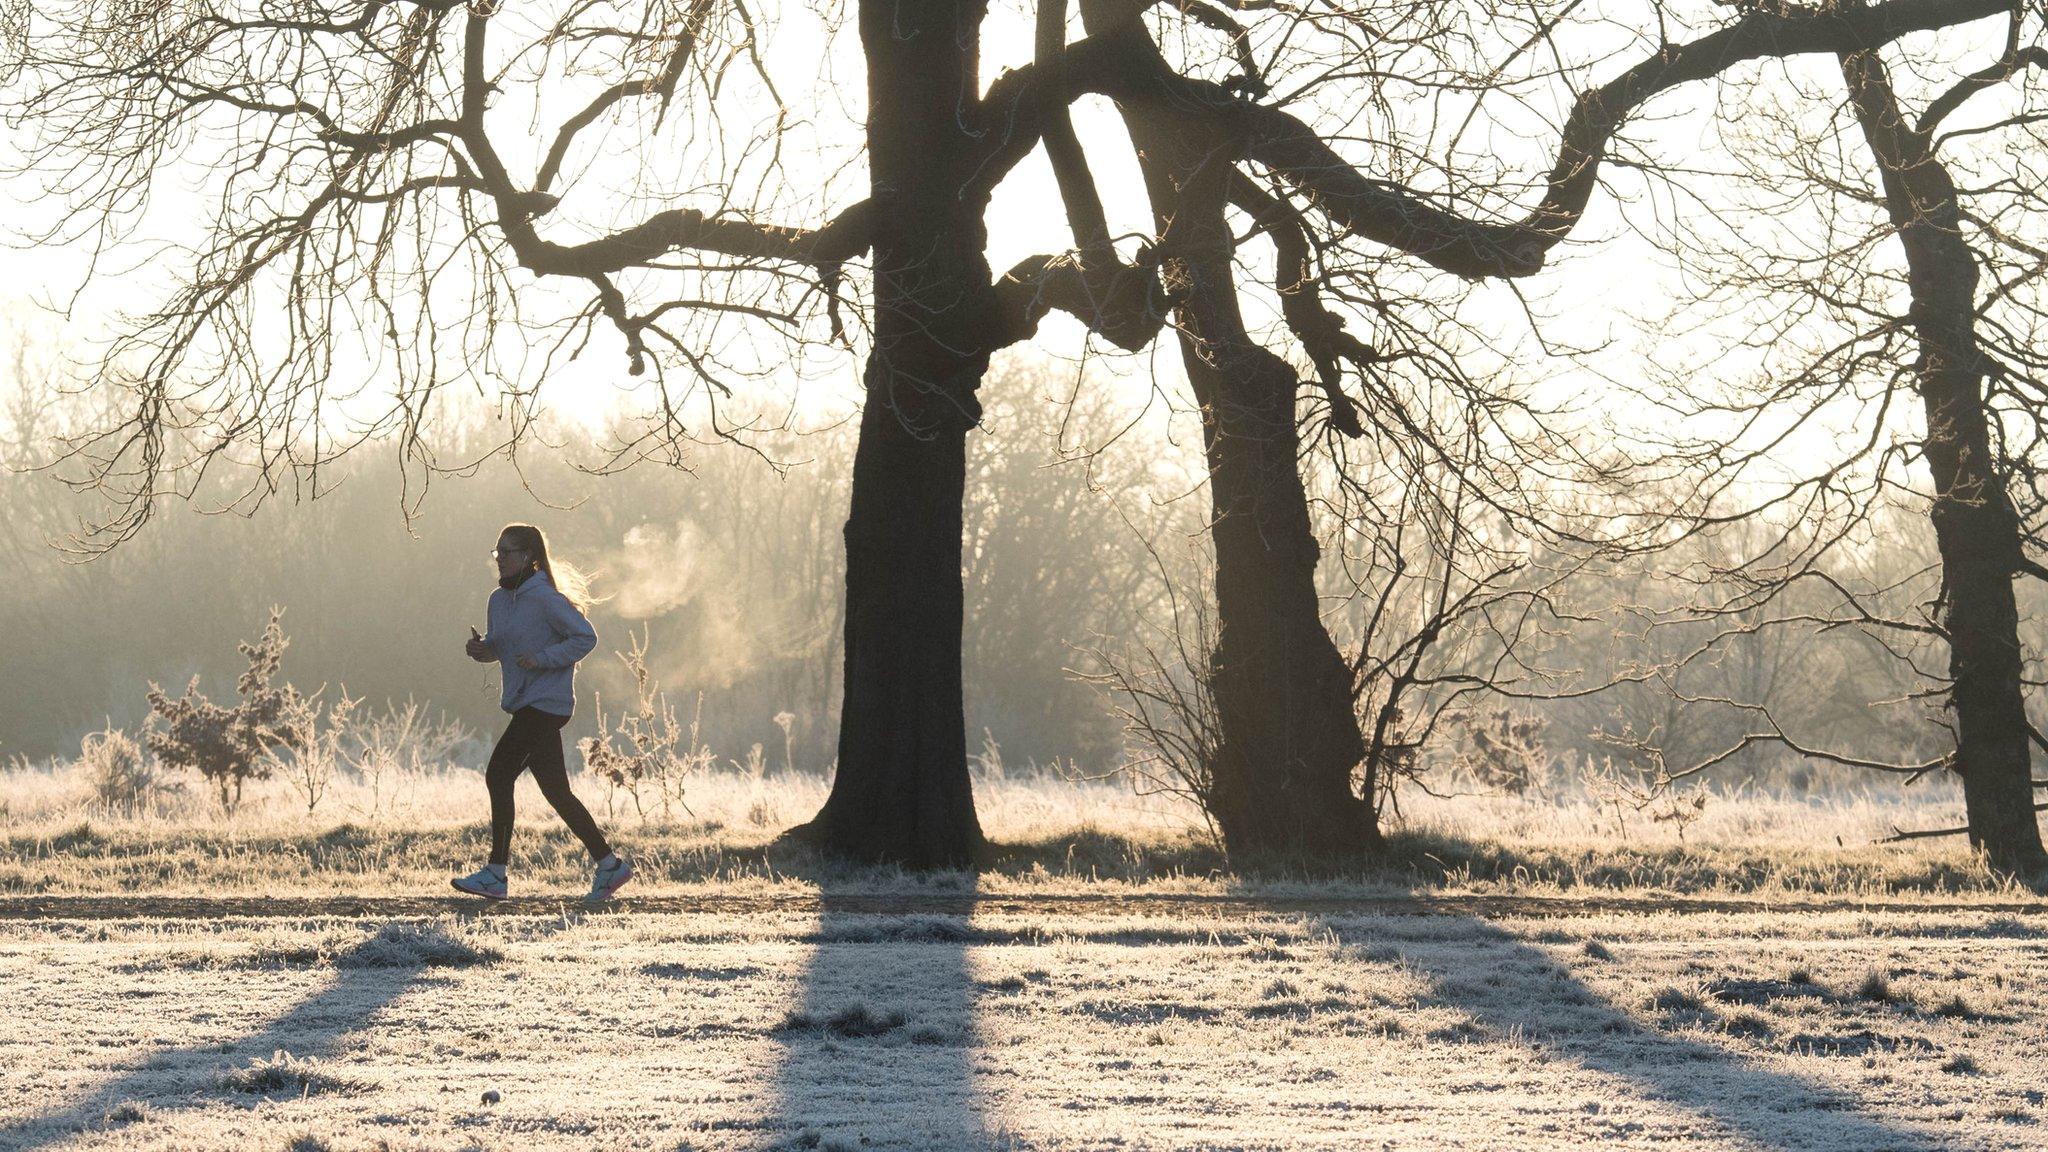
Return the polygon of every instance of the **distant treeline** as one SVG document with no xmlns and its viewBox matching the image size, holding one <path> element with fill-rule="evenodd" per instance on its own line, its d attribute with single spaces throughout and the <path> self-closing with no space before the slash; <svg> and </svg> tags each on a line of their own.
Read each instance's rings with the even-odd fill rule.
<svg viewBox="0 0 2048 1152">
<path fill-rule="evenodd" d="M 272 603 L 286 607 L 284 678 L 308 691 L 324 683 L 378 703 L 416 698 L 491 738 L 500 723 L 495 669 L 467 661 L 460 642 L 482 619 L 493 576 L 487 553 L 503 523 L 539 523 L 563 557 L 597 571 L 599 650 L 584 665 L 574 737 L 594 732 L 593 689 L 614 709 L 629 704 L 630 682 L 615 653 L 645 628 L 654 672 L 687 724 L 702 694 L 701 739 L 722 758 L 744 759 L 755 742 L 778 769 L 786 747 L 777 714 L 789 713 L 793 767 L 817 772 L 832 762 L 840 702 L 843 548 L 852 424 L 702 447 L 681 470 L 646 463 L 610 476 L 581 473 L 558 452 L 492 459 L 470 476 L 438 477 L 407 531 L 396 449 L 374 445 L 322 471 L 317 501 L 276 493 L 253 516 L 197 512 L 235 499 L 247 475 L 209 476 L 195 505 L 168 501 L 142 536 L 89 563 L 68 562 L 49 546 L 93 506 L 42 473 L 0 472 L 0 551 L 10 571 L 0 617 L 7 689 L 0 693 L 0 757 L 69 755 L 103 723 L 139 727 L 150 680 L 175 694 L 197 673 L 204 693 L 225 700 L 242 665 L 234 644 L 260 634 Z M 1465 698 L 1431 734 L 1425 758 L 1494 784 L 1578 771 L 1592 759 L 1647 772 L 1652 744 L 1674 771 L 1739 743 L 1759 725 L 1755 702 L 1804 744 L 1895 763 L 1940 754 L 1944 711 L 1927 689 L 1947 669 L 1935 637 L 1845 624 L 1842 595 L 1816 578 L 1742 612 L 1696 617 L 1741 591 L 1716 573 L 1728 557 L 1754 553 L 1765 527 L 1748 523 L 1630 565 L 1578 565 L 1530 551 L 1531 581 L 1575 567 L 1551 592 L 1575 622 L 1521 638 L 1512 657 L 1545 675 L 1510 678 L 1561 699 Z M 972 444 L 966 513 L 966 684 L 970 749 L 993 739 L 1008 770 L 1063 761 L 1097 773 L 1123 760 L 1125 739 L 1105 692 L 1073 674 L 1098 668 L 1096 653 L 1174 634 L 1170 582 L 1187 610 L 1203 588 L 1205 496 L 1190 478 L 1193 436 L 1169 443 L 1154 415 L 1118 436 L 1132 416 L 1101 400 L 1066 409 L 1070 381 L 1018 366 L 990 377 L 985 434 Z M 1924 619 L 1936 582 L 1925 522 L 1902 510 L 1861 553 L 1840 555 L 1830 576 L 1897 620 Z M 1872 777 L 1763 744 L 1717 767 L 1713 778 L 1791 786 Z M 11 466 L 43 457 L 62 413 L 17 396 L 0 447 Z M 1330 627 L 1340 644 L 1352 644 L 1375 601 L 1334 578 L 1345 534 L 1325 521 Z M 454 461 L 495 433 L 487 415 L 446 423 L 439 455 Z M 1487 635 L 1462 640 L 1463 661 L 1484 671 L 1503 654 Z M 1386 612 L 1414 612 L 1427 584 L 1394 598 Z M 581 433 L 556 427 L 546 439 L 573 442 Z"/>
<path fill-rule="evenodd" d="M 627 706 L 631 686 L 615 653 L 646 628 L 652 668 L 686 724 L 702 692 L 702 739 L 721 755 L 742 759 L 757 741 L 780 768 L 786 747 L 776 714 L 791 712 L 796 767 L 820 771 L 832 760 L 841 675 L 843 544 L 853 427 L 818 431 L 752 437 L 761 453 L 721 442 L 692 453 L 685 471 L 647 463 L 603 477 L 578 472 L 559 455 L 527 451 L 516 468 L 495 458 L 469 477 L 436 477 L 408 533 L 402 513 L 396 448 L 376 444 L 322 471 L 317 501 L 276 493 L 253 516 L 200 514 L 195 508 L 232 501 L 249 476 L 210 476 L 196 505 L 168 502 L 140 537 L 89 563 L 68 563 L 44 542 L 72 528 L 93 503 L 42 474 L 0 473 L 0 549 L 10 572 L 0 611 L 8 690 L 0 694 L 0 757 L 75 754 L 82 735 L 103 725 L 139 726 L 149 680 L 176 694 L 194 673 L 214 699 L 231 697 L 242 661 L 234 644 L 259 636 L 272 603 L 286 607 L 284 678 L 308 691 L 324 683 L 376 701 L 417 698 L 492 736 L 500 724 L 495 668 L 469 662 L 461 647 L 496 579 L 487 553 L 505 522 L 538 523 L 561 556 L 599 573 L 592 617 L 601 646 L 583 665 L 574 735 L 594 731 L 591 689 Z M 971 748 L 992 734 L 1010 768 L 1067 757 L 1097 768 L 1118 760 L 1122 736 L 1096 690 L 1066 675 L 1079 646 L 1124 633 L 1156 594 L 1157 571 L 1139 530 L 1161 539 L 1160 556 L 1185 558 L 1200 529 L 1200 498 L 1168 502 L 1190 485 L 1135 446 L 1059 464 L 1056 449 L 1113 433 L 1106 419 L 1063 421 L 1063 408 L 1036 394 L 1043 381 L 1016 373 L 990 380 L 988 434 L 975 445 L 968 502 L 966 667 Z M 488 417 L 472 415 L 442 433 L 444 462 L 495 435 Z M 49 448 L 16 425 L 8 463 L 37 459 Z M 552 443 L 583 434 L 558 428 L 543 432 Z"/>
</svg>

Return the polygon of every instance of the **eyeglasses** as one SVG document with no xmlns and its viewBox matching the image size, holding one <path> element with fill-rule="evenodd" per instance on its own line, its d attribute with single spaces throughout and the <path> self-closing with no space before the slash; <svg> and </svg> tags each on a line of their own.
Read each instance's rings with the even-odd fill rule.
<svg viewBox="0 0 2048 1152">
<path fill-rule="evenodd" d="M 514 547 L 512 548 L 495 548 L 491 550 L 491 557 L 495 560 L 508 553 L 526 555 L 526 550 L 522 548 Z"/>
</svg>

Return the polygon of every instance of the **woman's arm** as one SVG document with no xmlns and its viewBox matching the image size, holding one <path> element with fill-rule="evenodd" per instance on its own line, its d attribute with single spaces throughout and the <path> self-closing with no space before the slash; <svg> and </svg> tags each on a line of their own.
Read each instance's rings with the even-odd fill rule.
<svg viewBox="0 0 2048 1152">
<path fill-rule="evenodd" d="M 472 637 L 465 647 L 472 660 L 479 662 L 491 662 L 499 659 L 490 639 L 494 626 L 496 613 L 497 595 L 495 591 L 487 600 L 485 633 L 481 636 L 476 635 L 474 627 L 471 627 Z"/>
<path fill-rule="evenodd" d="M 581 612 L 562 594 L 551 589 L 543 600 L 543 611 L 549 626 L 562 639 L 532 654 L 534 665 L 543 668 L 559 668 L 571 666 L 595 649 L 596 632 Z"/>
</svg>

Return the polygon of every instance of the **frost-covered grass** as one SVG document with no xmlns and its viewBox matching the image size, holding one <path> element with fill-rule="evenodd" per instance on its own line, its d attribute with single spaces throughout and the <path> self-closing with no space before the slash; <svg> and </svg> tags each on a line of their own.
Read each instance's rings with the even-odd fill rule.
<svg viewBox="0 0 2048 1152">
<path fill-rule="evenodd" d="M 1113 783 L 983 775 L 976 794 L 995 852 L 984 872 L 922 876 L 832 865 L 771 841 L 824 799 L 814 777 L 709 772 L 691 781 L 688 812 L 645 818 L 614 805 L 605 821 L 644 869 L 632 892 L 672 900 L 584 912 L 516 902 L 481 916 L 375 918 L 184 907 L 180 919 L 68 919 L 65 902 L 0 904 L 0 1149 L 809 1149 L 1898 1149 L 2036 1149 L 2048 1142 L 2039 1054 L 2048 1042 L 2048 914 L 1971 908 L 1988 900 L 2048 909 L 2034 894 L 1987 874 L 1957 842 L 1873 845 L 1891 827 L 1949 823 L 1953 796 L 1714 797 L 1685 831 L 1587 798 L 1414 797 L 1386 859 L 1277 869 L 1224 861 L 1188 811 Z M 74 767 L 0 773 L 0 896 L 124 896 L 131 915 L 170 895 L 365 896 L 440 896 L 483 847 L 481 780 L 462 770 L 343 781 L 310 817 L 273 783 L 230 820 L 188 793 L 131 813 L 99 808 Z M 515 854 L 515 892 L 569 896 L 586 883 L 582 854 L 527 784 Z M 1412 894 L 1506 896 L 1480 915 L 1368 916 L 1342 898 Z M 1611 914 L 1570 899 L 1683 897 L 1732 897 L 1739 910 Z M 1920 910 L 1858 913 L 1845 905 L 1879 896 Z M 1284 911 L 1287 896 L 1325 899 L 1322 915 Z M 1769 911 L 1780 898 L 1842 910 Z M 601 813 L 604 791 L 577 783 Z"/>
<path fill-rule="evenodd" d="M 1169 914 L 876 916 L 836 910 L 829 896 L 816 914 L 547 916 L 424 921 L 0 921 L 0 1149 L 508 1149 L 1586 1149 L 2037 1149 L 2048 1136 L 2039 1062 L 2048 1012 L 2048 925 L 2041 918 L 1959 913 L 1750 913 L 1483 920 L 1451 916 L 1309 918 L 1178 909 Z"/>
<path fill-rule="evenodd" d="M 1684 829 L 1573 791 L 1563 797 L 1409 796 L 1384 859 L 1279 867 L 1223 859 L 1195 813 L 1172 797 L 1136 795 L 1126 783 L 983 774 L 976 783 L 978 810 L 995 849 L 977 883 L 983 892 L 1262 895 L 1382 895 L 1408 892 L 1560 894 L 1598 892 L 1877 898 L 2020 895 L 2022 890 L 1982 869 L 1959 838 L 1885 846 L 1874 842 L 1896 827 L 1939 827 L 1956 820 L 1957 797 L 1934 787 L 1803 797 L 1753 794 L 1713 797 Z M 474 868 L 485 848 L 486 797 L 475 771 L 392 772 L 377 780 L 340 778 L 311 815 L 281 780 L 255 786 L 241 811 L 224 817 L 198 789 L 160 795 L 136 811 L 95 804 L 86 775 L 76 764 L 0 770 L 0 894 L 428 895 L 445 893 L 448 876 Z M 706 772 L 691 777 L 684 808 L 636 813 L 627 798 L 584 776 L 575 785 L 606 827 L 642 865 L 635 895 L 805 894 L 827 883 L 842 891 L 918 890 L 934 881 L 891 871 L 833 868 L 773 841 L 778 832 L 816 812 L 827 788 L 815 775 Z M 521 782 L 514 893 L 564 896 L 587 887 L 587 861 L 528 780 Z M 950 891 L 969 878 L 951 875 L 936 881 Z"/>
</svg>

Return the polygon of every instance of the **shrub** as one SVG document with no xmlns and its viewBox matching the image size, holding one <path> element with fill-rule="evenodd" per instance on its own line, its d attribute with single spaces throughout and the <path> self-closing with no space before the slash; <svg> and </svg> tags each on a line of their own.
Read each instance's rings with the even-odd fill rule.
<svg viewBox="0 0 2048 1152">
<path fill-rule="evenodd" d="M 1952 996 L 1933 1009 L 1935 1015 L 1951 1018 L 1968 1020 L 1975 1018 L 1977 1014 L 1969 1004 L 1960 994 Z"/>
<path fill-rule="evenodd" d="M 132 1099 L 122 1099 L 109 1106 L 102 1115 L 103 1125 L 109 1127 L 118 1124 L 133 1123 L 151 1118 L 153 1111 L 146 1101 Z"/>
<path fill-rule="evenodd" d="M 1466 746 L 1458 752 L 1456 764 L 1475 782 L 1492 789 L 1517 795 L 1527 792 L 1532 785 L 1544 785 L 1553 774 L 1553 760 L 1541 737 L 1548 722 L 1544 717 L 1503 708 L 1497 710 L 1456 712 L 1445 719 L 1463 733 Z"/>
<path fill-rule="evenodd" d="M 878 1011 L 861 1002 L 856 1002 L 829 1016 L 824 1022 L 825 1028 L 837 1035 L 850 1038 L 863 1038 L 881 1035 L 904 1025 L 907 1019 L 902 1012 L 894 1010 Z"/>
<path fill-rule="evenodd" d="M 237 645 L 250 664 L 237 680 L 238 703 L 232 709 L 215 705 L 197 691 L 199 677 L 194 675 L 181 698 L 170 699 L 154 681 L 148 690 L 152 727 L 145 732 L 149 748 L 164 765 L 193 768 L 214 786 L 222 810 L 231 813 L 239 805 L 246 781 L 267 779 L 273 766 L 272 749 L 284 747 L 290 735 L 280 727 L 290 710 L 301 706 L 300 694 L 288 684 L 272 687 L 271 680 L 280 667 L 283 653 L 288 644 L 281 627 L 282 607 L 273 607 L 261 640 Z M 160 719 L 167 727 L 160 732 L 152 726 Z"/>
<path fill-rule="evenodd" d="M 316 1059 L 296 1057 L 288 1051 L 279 1048 L 270 1059 L 252 1058 L 248 1067 L 224 1072 L 220 1078 L 221 1086 L 230 1090 L 255 1095 L 292 1094 L 302 1096 L 325 1093 L 347 1094 L 365 1091 L 365 1086 L 353 1080 L 327 1072 Z"/>
<path fill-rule="evenodd" d="M 339 953 L 335 961 L 337 967 L 346 969 L 421 968 L 460 968 L 495 965 L 504 959 L 503 951 L 488 943 L 476 941 L 444 924 L 390 923 L 381 927 L 376 934 L 353 948 Z"/>
<path fill-rule="evenodd" d="M 418 773 L 444 766 L 452 760 L 456 749 L 474 738 L 462 724 L 443 713 L 435 720 L 420 704 L 409 698 L 403 706 L 389 705 L 379 714 L 354 717 L 346 736 L 349 750 L 342 761 L 371 790 L 370 811 L 381 809 L 387 771 Z"/>
<path fill-rule="evenodd" d="M 1722 1022 L 1722 1030 L 1730 1035 L 1754 1039 L 1769 1039 L 1774 1033 L 1775 1029 L 1770 1019 L 1761 1013 L 1745 1010 L 1730 1014 Z"/>
<path fill-rule="evenodd" d="M 1161 794 L 1189 801 L 1202 812 L 1212 838 L 1221 840 L 1214 819 L 1215 770 L 1223 751 L 1221 720 L 1213 695 L 1215 630 L 1201 596 L 1194 596 L 1183 606 L 1176 604 L 1173 628 L 1165 631 L 1158 643 L 1137 640 L 1127 655 L 1100 646 L 1091 651 L 1100 672 L 1078 674 L 1082 680 L 1097 686 L 1112 700 L 1111 713 L 1122 723 L 1126 744 L 1125 770 L 1140 795 Z M 1168 597 L 1177 597 L 1178 589 L 1168 580 Z"/>
<path fill-rule="evenodd" d="M 908 1019 L 902 1011 L 893 1009 L 878 1010 L 863 1002 L 856 1001 L 822 1018 L 808 1011 L 797 1011 L 787 1014 L 776 1028 L 784 1032 L 823 1030 L 843 1038 L 868 1038 L 882 1035 L 904 1026 Z"/>
<path fill-rule="evenodd" d="M 95 802 L 106 808 L 132 811 L 162 787 L 153 765 L 138 742 L 125 732 L 111 727 L 89 734 L 81 742 L 80 761 L 93 788 Z"/>
<path fill-rule="evenodd" d="M 336 762 L 343 757 L 341 745 L 350 732 L 354 713 L 363 700 L 349 696 L 344 685 L 340 699 L 329 708 L 324 724 L 318 698 L 324 688 L 307 697 L 293 695 L 284 708 L 276 729 L 281 739 L 268 753 L 283 770 L 286 778 L 305 801 L 308 815 L 312 814 L 330 786 Z"/>
<path fill-rule="evenodd" d="M 699 740 L 702 705 L 701 692 L 691 724 L 684 730 L 647 664 L 648 632 L 643 630 L 627 652 L 615 653 L 628 668 L 637 689 L 634 709 L 614 716 L 604 712 L 601 695 L 595 699 L 599 734 L 577 742 L 587 769 L 607 782 L 615 793 L 624 789 L 632 799 L 637 815 L 646 816 L 649 799 L 642 792 L 651 787 L 664 819 L 670 818 L 672 806 L 683 806 L 684 779 L 691 770 L 709 766 L 715 757 Z M 765 769 L 760 746 L 756 745 L 750 762 Z"/>
<path fill-rule="evenodd" d="M 1707 997 L 1703 990 L 1696 986 L 1669 985 L 1653 993 L 1650 1002 L 1653 1009 L 1668 1013 L 1698 1013 L 1705 1010 Z"/>
<path fill-rule="evenodd" d="M 1618 761 L 1609 755 L 1596 762 L 1588 756 L 1582 781 L 1587 797 L 1614 814 L 1617 839 L 1627 839 L 1627 813 L 1647 813 L 1653 822 L 1673 824 L 1682 845 L 1688 827 L 1704 815 L 1709 796 L 1704 787 L 1697 784 L 1685 792 L 1675 788 L 1676 779 L 1665 771 L 1661 754 L 1649 753 L 1650 768 L 1646 773 L 1633 757 Z M 1616 741 L 1630 747 L 1627 741 Z"/>
</svg>

